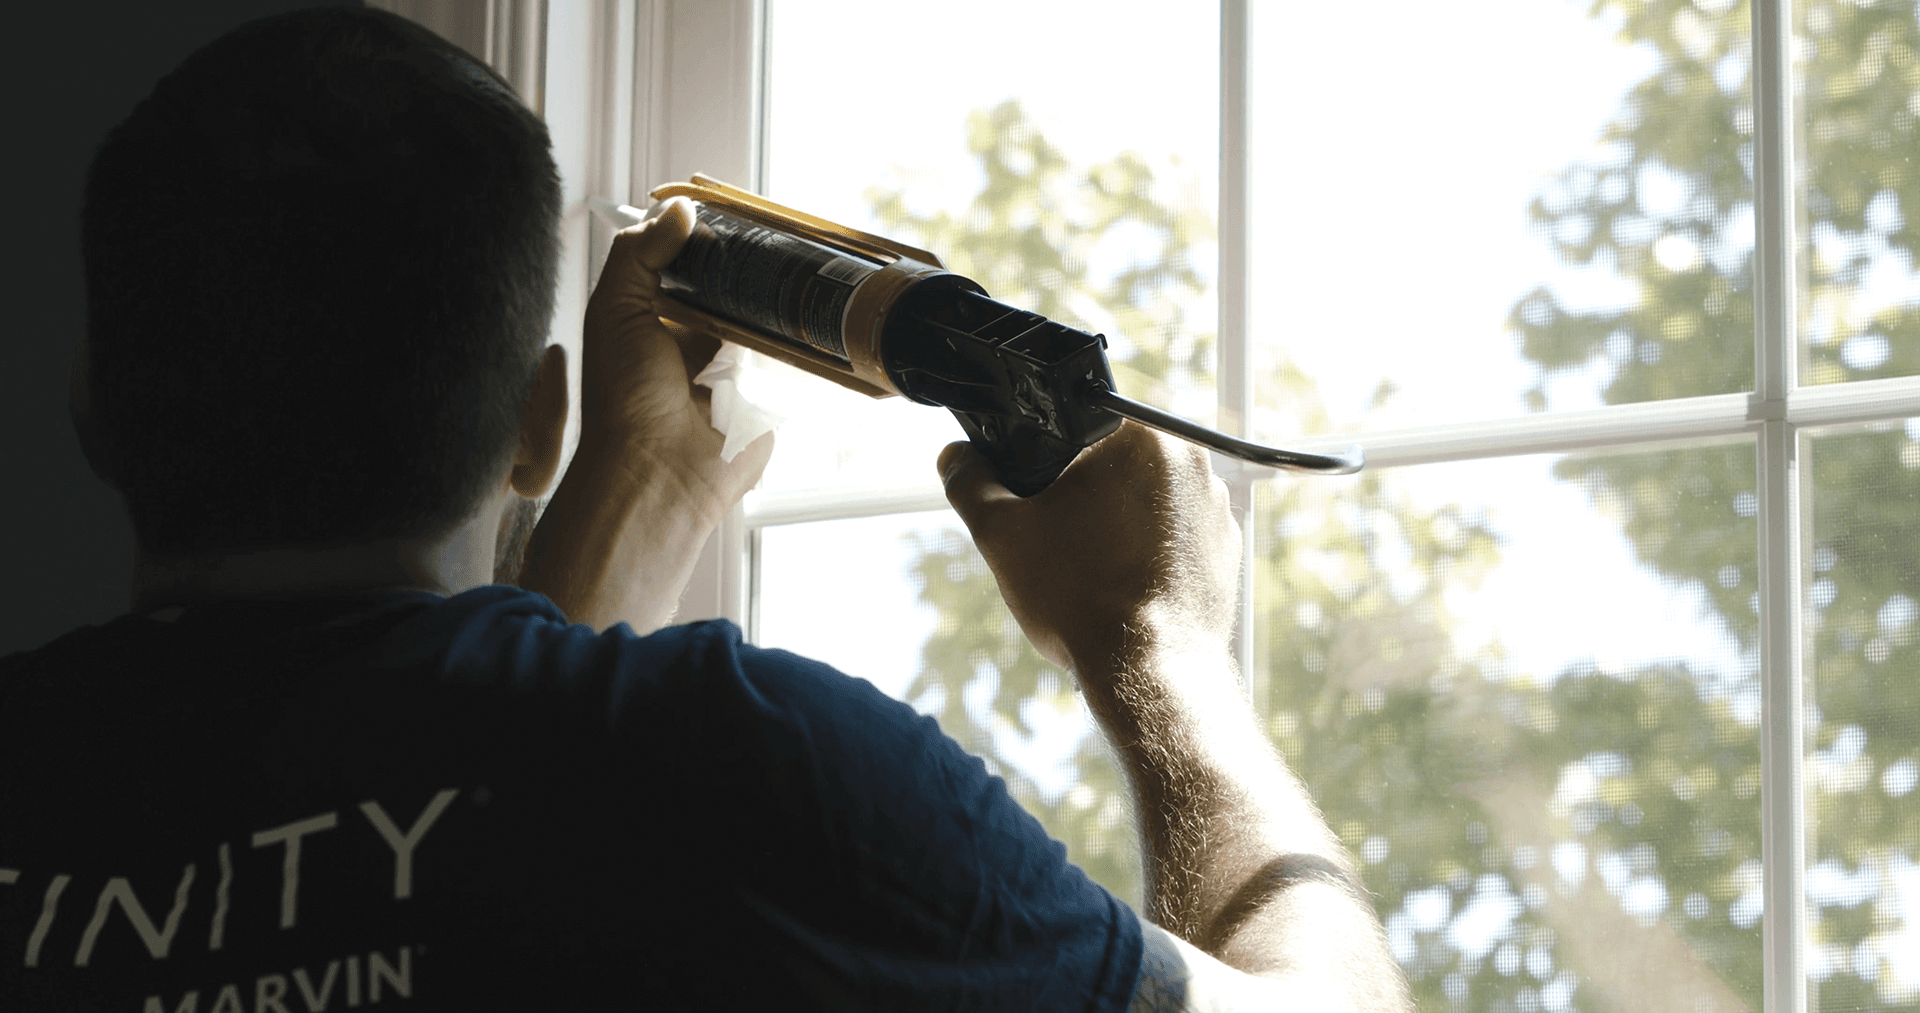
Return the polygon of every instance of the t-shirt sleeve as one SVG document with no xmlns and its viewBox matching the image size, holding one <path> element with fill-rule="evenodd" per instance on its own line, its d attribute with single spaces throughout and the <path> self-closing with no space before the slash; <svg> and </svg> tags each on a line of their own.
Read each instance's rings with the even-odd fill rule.
<svg viewBox="0 0 1920 1013">
<path fill-rule="evenodd" d="M 714 622 L 669 632 L 687 676 L 670 686 L 630 687 L 624 713 L 648 715 L 635 723 L 697 743 L 700 763 L 677 762 L 677 797 L 709 823 L 708 856 L 688 856 L 692 865 L 714 857 L 726 869 L 713 904 L 730 949 L 752 964 L 751 974 L 775 973 L 784 980 L 790 1008 L 1120 1010 L 1128 1004 L 1143 950 L 1135 912 L 1067 861 L 1065 848 L 1008 794 L 1004 782 L 938 728 L 938 723 L 861 681 L 796 655 L 742 645 L 732 625 Z"/>
</svg>

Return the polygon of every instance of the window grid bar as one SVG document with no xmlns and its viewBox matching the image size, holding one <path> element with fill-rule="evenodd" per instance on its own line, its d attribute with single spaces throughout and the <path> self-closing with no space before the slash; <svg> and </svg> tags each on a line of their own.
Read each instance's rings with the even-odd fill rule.
<svg viewBox="0 0 1920 1013">
<path fill-rule="evenodd" d="M 733 61 L 736 108 L 747 126 L 747 148 L 743 162 L 748 189 L 759 194 L 766 192 L 766 131 L 768 127 L 768 60 L 772 51 L 766 0 L 730 0 L 728 13 L 735 15 L 729 25 L 736 52 L 745 52 L 745 58 Z M 760 531 L 747 520 L 747 507 L 737 502 L 715 532 L 720 560 L 720 614 L 740 627 L 749 644 L 760 640 Z M 675 4 L 670 0 L 658 0 L 669 6 L 668 17 L 709 17 L 721 4 Z M 691 167 L 686 171 L 716 171 L 717 167 L 702 170 Z"/>
<path fill-rule="evenodd" d="M 1245 437 L 1253 399 L 1252 357 L 1249 330 L 1250 304 L 1250 144 L 1248 7 L 1246 0 L 1220 0 L 1219 168 L 1217 216 L 1218 254 L 1217 274 L 1218 324 L 1216 385 L 1219 429 L 1230 434 Z"/>
<path fill-rule="evenodd" d="M 1336 451 L 1358 441 L 1366 450 L 1369 468 L 1583 449 L 1589 447 L 1752 432 L 1769 419 L 1784 419 L 1794 426 L 1832 425 L 1910 417 L 1920 413 L 1920 377 L 1899 377 L 1794 388 L 1782 402 L 1738 393 L 1615 405 L 1589 411 L 1548 414 L 1357 434 L 1326 434 L 1290 442 L 1304 451 Z"/>
<path fill-rule="evenodd" d="M 1801 465 L 1807 441 L 1802 431 L 1783 419 L 1764 423 L 1759 444 L 1760 597 L 1762 718 L 1761 727 L 1761 829 L 1763 888 L 1764 1007 L 1767 1013 L 1804 1013 L 1809 1006 L 1801 943 L 1805 932 L 1804 701 L 1801 658 L 1800 574 L 1802 510 Z"/>
<path fill-rule="evenodd" d="M 1800 470 L 1806 428 L 1920 415 L 1920 377 L 1797 388 L 1791 65 L 1791 0 L 1752 0 L 1755 125 L 1756 278 L 1756 392 L 1611 407 L 1595 411 L 1408 429 L 1360 436 L 1375 468 L 1744 433 L 1759 435 L 1763 734 L 1762 838 L 1766 899 L 1763 930 L 1765 1013 L 1806 1013 L 1808 1001 L 1802 944 L 1805 934 L 1804 694 L 1799 569 L 1804 518 Z M 1241 430 L 1252 402 L 1247 295 L 1247 6 L 1245 0 L 1221 0 L 1221 91 L 1219 425 L 1229 433 Z M 942 509 L 946 501 L 937 483 L 916 483 L 752 496 L 736 518 L 735 542 L 757 541 L 758 530 L 782 524 Z M 1218 460 L 1250 530 L 1252 483 L 1270 473 Z M 1251 672 L 1251 570 L 1243 577 L 1242 666 Z M 1346 445 L 1342 438 L 1301 441 L 1303 450 Z"/>
<path fill-rule="evenodd" d="M 1787 394 L 1785 420 L 1798 428 L 1912 417 L 1920 414 L 1920 376 L 1915 376 L 1809 386 L 1796 386 Z"/>
<path fill-rule="evenodd" d="M 1809 998 L 1804 968 L 1805 907 L 1804 722 L 1800 595 L 1801 451 L 1804 441 L 1790 415 L 1796 401 L 1795 255 L 1791 43 L 1791 0 L 1752 0 L 1755 223 L 1755 410 L 1769 417 L 1762 425 L 1758 450 L 1762 720 L 1761 832 L 1763 887 L 1763 1002 L 1766 1013 L 1806 1013 Z"/>
<path fill-rule="evenodd" d="M 1783 408 L 1741 393 L 1613 406 L 1596 410 L 1417 428 L 1299 441 L 1302 450 L 1343 449 L 1355 439 L 1366 448 L 1370 469 L 1681 440 L 1758 434 L 1765 421 L 1782 419 L 1796 429 L 1920 416 L 1920 376 L 1796 388 Z M 947 509 L 941 485 L 931 479 L 771 493 L 751 492 L 744 503 L 743 524 L 749 529 L 819 521 Z M 1215 469 L 1230 483 L 1247 485 L 1283 474 L 1215 455 Z"/>
<path fill-rule="evenodd" d="M 1714 436 L 1750 430 L 1759 419 L 1752 396 L 1738 393 L 1617 405 L 1587 411 L 1544 414 L 1362 434 L 1333 434 L 1297 441 L 1303 450 L 1334 450 L 1356 441 L 1365 449 L 1369 468 L 1574 450 L 1607 445 Z M 1914 395 L 1920 400 L 1919 384 Z"/>
<path fill-rule="evenodd" d="M 749 162 L 751 169 L 750 189 L 755 193 L 766 194 L 768 185 L 768 140 L 770 127 L 772 96 L 770 86 L 769 0 L 748 0 L 750 7 L 748 31 L 751 35 L 750 86 L 748 91 L 752 105 L 750 116 Z"/>
<path fill-rule="evenodd" d="M 746 57 L 737 72 L 745 76 L 746 121 L 749 128 L 746 161 L 749 190 L 763 194 L 767 192 L 767 142 L 770 114 L 769 67 L 770 53 L 768 0 L 735 0 L 745 6 L 744 16 L 736 25 L 736 31 L 744 32 Z M 761 557 L 759 530 L 749 524 L 743 503 L 736 503 L 716 533 L 722 547 L 720 582 L 721 604 L 725 616 L 740 626 L 749 642 L 757 642 L 760 628 L 759 580 Z"/>
<path fill-rule="evenodd" d="M 1216 275 L 1218 318 L 1216 385 L 1218 426 L 1226 433 L 1247 436 L 1253 401 L 1253 378 L 1250 330 L 1250 137 L 1249 80 L 1250 62 L 1247 0 L 1221 0 L 1219 12 L 1219 175 L 1217 203 L 1218 262 Z M 1239 613 L 1234 626 L 1234 653 L 1249 700 L 1259 701 L 1255 688 L 1254 630 L 1253 487 L 1256 475 L 1242 469 L 1221 472 L 1229 488 L 1230 503 L 1243 535 Z"/>
<path fill-rule="evenodd" d="M 776 493 L 749 492 L 743 503 L 745 524 L 752 529 L 818 521 L 847 519 L 947 509 L 949 505 L 938 480 L 923 479 L 907 482 L 835 487 Z"/>
</svg>

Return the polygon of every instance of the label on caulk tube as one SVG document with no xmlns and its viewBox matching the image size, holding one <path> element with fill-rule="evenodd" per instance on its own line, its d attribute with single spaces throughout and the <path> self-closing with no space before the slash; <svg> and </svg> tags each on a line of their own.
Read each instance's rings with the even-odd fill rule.
<svg viewBox="0 0 1920 1013">
<path fill-rule="evenodd" d="M 880 263 L 700 205 L 694 230 L 680 253 L 661 273 L 662 291 L 681 302 L 846 359 L 842 325 L 847 304 L 856 286 L 882 267 Z"/>
</svg>

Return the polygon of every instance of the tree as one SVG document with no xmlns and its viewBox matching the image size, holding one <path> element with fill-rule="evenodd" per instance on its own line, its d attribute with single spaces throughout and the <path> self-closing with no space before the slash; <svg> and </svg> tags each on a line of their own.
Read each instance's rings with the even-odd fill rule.
<svg viewBox="0 0 1920 1013">
<path fill-rule="evenodd" d="M 1604 257 L 1638 283 L 1643 297 L 1622 313 L 1568 313 L 1543 289 L 1519 301 L 1512 317 L 1527 356 L 1551 371 L 1609 358 L 1614 368 L 1602 394 L 1609 403 L 1750 389 L 1752 140 L 1746 4 L 1648 0 L 1603 0 L 1594 9 L 1621 15 L 1623 41 L 1653 46 L 1660 63 L 1602 135 L 1622 154 L 1612 163 L 1574 165 L 1532 213 L 1555 237 L 1562 258 L 1581 263 Z M 1813 517 L 1810 746 L 1821 751 L 1810 777 L 1810 856 L 1827 876 L 1851 880 L 1852 889 L 1815 889 L 1812 966 L 1822 1008 L 1920 1010 L 1920 969 L 1898 949 L 1889 871 L 1920 858 L 1920 815 L 1910 795 L 1920 740 L 1920 693 L 1912 634 L 1920 565 L 1920 447 L 1897 425 L 1815 440 L 1807 505 Z M 1911 162 L 1920 92 L 1920 29 L 1912 2 L 1801 0 L 1800 124 L 1806 258 L 1803 383 L 1822 383 L 1920 373 L 1920 312 L 1911 299 L 1885 300 L 1867 283 L 1876 272 L 1910 276 L 1919 235 L 1905 218 L 1920 198 L 1920 176 Z M 1684 450 L 1655 456 L 1570 458 L 1559 473 L 1623 504 L 1623 525 L 1643 564 L 1707 590 L 1713 612 L 1751 650 L 1757 648 L 1756 574 L 1745 536 L 1713 517 L 1718 504 L 1752 504 L 1752 470 L 1720 450 Z M 1679 209 L 1653 206 L 1645 185 L 1659 176 L 1679 183 L 1690 196 Z"/>
<path fill-rule="evenodd" d="M 1262 581 L 1268 629 L 1281 630 L 1291 653 L 1276 662 L 1274 736 L 1313 786 L 1324 787 L 1371 779 L 1381 791 L 1320 791 L 1330 819 L 1356 850 L 1386 840 L 1396 861 L 1368 867 L 1383 910 L 1396 910 L 1425 888 L 1471 890 L 1486 881 L 1486 818 L 1479 803 L 1453 787 L 1477 768 L 1471 722 L 1433 720 L 1451 706 L 1440 701 L 1419 666 L 1432 663 L 1445 639 L 1444 579 L 1427 580 L 1409 594 L 1395 594 L 1395 566 L 1383 557 L 1389 527 L 1429 572 L 1466 578 L 1494 555 L 1494 538 L 1483 522 L 1451 508 L 1425 515 L 1392 498 L 1377 476 L 1367 476 L 1346 493 L 1313 481 L 1289 484 L 1277 515 L 1317 517 L 1313 530 L 1275 541 Z M 913 214 L 899 191 L 872 191 L 875 216 L 890 232 L 912 237 L 1000 296 L 1071 324 L 1127 335 L 1115 372 L 1127 394 L 1164 403 L 1172 372 L 1208 383 L 1212 335 L 1187 333 L 1178 297 L 1204 288 L 1187 251 L 1211 235 L 1206 209 L 1163 203 L 1145 161 L 1128 155 L 1076 172 L 1011 103 L 973 116 L 968 137 L 986 182 L 966 214 Z M 1098 735 L 1084 738 L 1074 759 L 1074 787 L 1051 798 L 1006 755 L 1007 738 L 1032 734 L 1028 707 L 1076 708 L 1070 680 L 1034 654 L 1001 604 L 987 571 L 958 530 L 919 540 L 916 578 L 942 620 L 924 649 L 923 671 L 909 690 L 955 737 L 983 756 L 1091 875 L 1138 906 L 1138 855 L 1124 779 Z M 1439 1002 L 1459 960 L 1433 925 L 1414 956 L 1416 989 Z M 1122 227 L 1131 230 L 1147 253 L 1109 279 L 1089 277 L 1087 253 L 1095 244 Z M 1411 646 L 1390 688 L 1351 676 L 1384 635 Z M 1513 999 L 1525 986 L 1500 973 L 1483 951 L 1469 961 L 1484 993 Z M 1280 376 L 1293 411 L 1319 412 L 1310 382 L 1283 363 Z M 978 715 L 965 702 L 984 689 L 991 703 Z M 1552 946 L 1544 929 L 1529 939 L 1543 953 Z M 1456 681 L 1479 682 L 1468 670 Z"/>
<path fill-rule="evenodd" d="M 1569 455 L 1555 469 L 1617 517 L 1640 562 L 1697 594 L 1749 658 L 1732 677 L 1665 663 L 1605 673 L 1584 665 L 1516 680 L 1496 646 L 1472 653 L 1455 642 L 1446 593 L 1498 563 L 1499 534 L 1463 508 L 1413 509 L 1377 474 L 1349 483 L 1281 480 L 1262 488 L 1254 584 L 1270 732 L 1357 856 L 1422 1006 L 1493 1010 L 1760 1009 L 1759 758 L 1752 685 L 1758 646 L 1754 448 L 1739 443 Z M 1517 299 L 1510 320 L 1522 353 L 1547 372 L 1602 366 L 1602 397 L 1614 404 L 1752 388 L 1751 133 L 1747 5 L 1726 0 L 1598 0 L 1592 13 L 1617 15 L 1622 43 L 1650 46 L 1657 65 L 1600 133 L 1610 156 L 1570 167 L 1531 207 L 1558 255 L 1572 263 L 1606 262 L 1639 285 L 1640 299 L 1619 311 L 1572 312 L 1545 286 Z M 1914 805 L 1920 718 L 1914 627 L 1920 612 L 1920 433 L 1884 425 L 1816 440 L 1811 464 L 1813 689 L 1812 853 L 1827 878 L 1852 887 L 1815 890 L 1818 1008 L 1920 1010 L 1915 982 L 1901 979 L 1890 870 L 1920 860 L 1920 806 Z M 968 134 L 987 181 L 966 215 L 911 213 L 898 190 L 871 193 L 877 218 L 1012 301 L 1079 326 L 1126 335 L 1115 368 L 1128 394 L 1164 403 L 1172 385 L 1206 382 L 1212 336 L 1188 332 L 1178 298 L 1203 287 L 1187 252 L 1208 237 L 1207 211 L 1158 196 L 1149 166 L 1131 155 L 1077 170 L 1010 103 L 972 117 Z M 1920 312 L 1862 285 L 1872 271 L 1910 272 L 1919 235 L 1906 221 L 1920 182 L 1912 164 L 1920 34 L 1911 2 L 1802 0 L 1809 49 L 1802 65 L 1808 264 L 1806 382 L 1920 373 Z M 923 539 L 915 572 L 942 620 L 913 691 L 957 738 L 984 755 L 1094 878 L 1137 903 L 1139 871 L 1123 781 L 1096 735 L 1080 744 L 1073 789 L 1049 796 L 1007 756 L 1008 737 L 1030 734 L 1029 707 L 1075 708 L 1070 682 L 1027 648 L 961 533 Z M 1154 251 L 1111 279 L 1088 276 L 1087 251 L 1123 227 Z M 1284 362 L 1262 392 L 1283 391 L 1302 431 L 1317 428 L 1313 385 Z M 1544 381 L 1528 394 L 1534 409 L 1551 409 Z M 976 714 L 965 701 L 984 690 L 990 706 Z"/>
<path fill-rule="evenodd" d="M 1166 403 L 1168 373 L 1178 365 L 1208 383 L 1213 336 L 1188 332 L 1177 293 L 1201 291 L 1205 283 L 1188 257 L 1188 249 L 1213 237 L 1211 213 L 1205 208 L 1170 206 L 1155 200 L 1152 171 L 1142 159 L 1127 153 L 1078 173 L 1027 119 L 1017 103 L 1009 102 L 969 118 L 968 144 L 985 175 L 985 183 L 966 215 L 912 213 L 901 190 L 875 189 L 868 194 L 875 218 L 892 234 L 906 235 L 939 252 L 950 269 L 977 280 L 999 298 L 1070 325 L 1109 333 L 1116 338 L 1115 375 L 1124 393 L 1157 403 Z M 1085 736 L 1074 759 L 1074 786 L 1058 798 L 1044 797 L 1035 779 L 1001 758 L 1000 737 L 1034 735 L 1025 708 L 1082 709 L 1069 678 L 1034 652 L 1005 610 L 985 564 L 957 530 L 919 541 L 914 571 L 923 599 L 941 612 L 941 627 L 924 648 L 923 670 L 907 692 L 916 699 L 934 694 L 933 712 L 949 734 L 985 758 L 1091 876 L 1139 906 L 1140 869 L 1124 776 L 1100 736 Z M 1089 256 L 1099 242 L 1123 228 L 1140 229 L 1156 252 L 1106 278 L 1089 277 Z M 977 718 L 964 703 L 975 687 L 992 689 L 989 713 Z"/>
</svg>

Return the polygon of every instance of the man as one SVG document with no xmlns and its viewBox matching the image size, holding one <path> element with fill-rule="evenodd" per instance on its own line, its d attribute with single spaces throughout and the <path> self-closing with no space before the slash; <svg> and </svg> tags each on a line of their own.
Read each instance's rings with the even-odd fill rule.
<svg viewBox="0 0 1920 1013">
<path fill-rule="evenodd" d="M 338 9 L 254 22 L 207 46 L 168 76 L 103 145 L 89 174 L 83 229 L 90 318 L 72 382 L 73 419 L 93 467 L 125 500 L 138 540 L 132 613 L 0 661 L 0 1009 L 288 1013 L 397 1003 L 401 1008 L 1397 1009 L 1404 993 L 1348 859 L 1264 739 L 1239 693 L 1227 652 L 1240 538 L 1204 454 L 1131 425 L 1089 450 L 1043 495 L 1014 498 L 964 444 L 942 452 L 941 474 L 1025 631 L 1044 654 L 1072 670 L 1132 774 L 1148 863 L 1144 919 L 1083 876 L 982 766 L 910 709 L 822 665 L 745 645 L 724 621 L 663 628 L 702 541 L 766 466 L 770 437 L 725 464 L 693 376 L 714 350 L 666 329 L 651 310 L 658 277 L 692 227 L 684 202 L 617 238 L 584 322 L 580 443 L 532 533 L 533 504 L 555 484 L 569 410 L 564 351 L 543 345 L 552 305 L 559 195 L 544 129 L 486 68 L 423 30 L 380 12 Z"/>
</svg>

